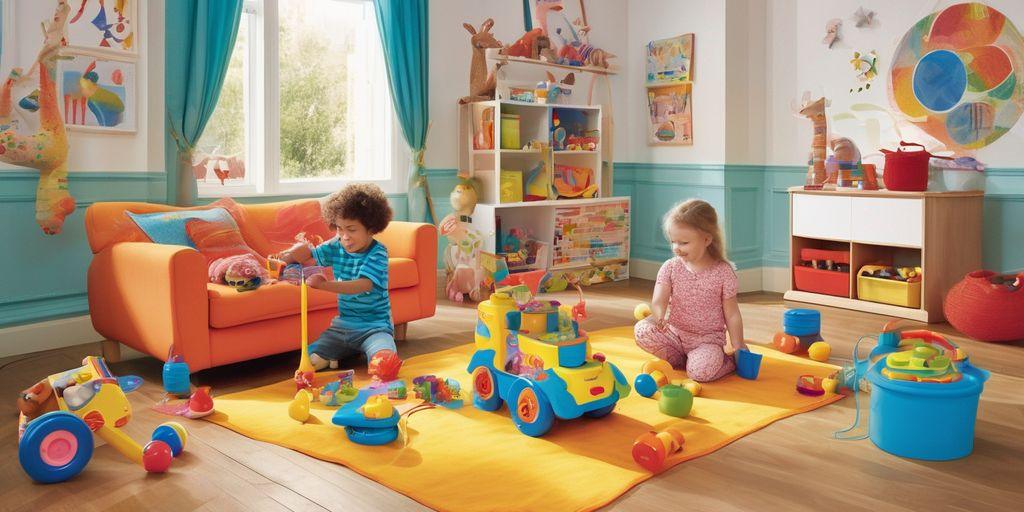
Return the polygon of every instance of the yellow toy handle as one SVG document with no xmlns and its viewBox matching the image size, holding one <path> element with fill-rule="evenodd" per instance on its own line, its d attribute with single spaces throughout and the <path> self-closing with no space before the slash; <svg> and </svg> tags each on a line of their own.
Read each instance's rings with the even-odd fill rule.
<svg viewBox="0 0 1024 512">
<path fill-rule="evenodd" d="M 107 425 L 103 425 L 95 433 L 122 454 L 136 463 L 141 465 L 143 462 L 143 451 L 142 447 L 126 434 L 119 429 L 115 427 Z"/>
<path fill-rule="evenodd" d="M 308 354 L 308 310 L 307 287 L 304 273 L 300 273 L 300 291 L 301 297 L 300 302 L 301 324 L 301 349 L 300 362 L 298 370 L 304 373 L 315 371 Z"/>
</svg>

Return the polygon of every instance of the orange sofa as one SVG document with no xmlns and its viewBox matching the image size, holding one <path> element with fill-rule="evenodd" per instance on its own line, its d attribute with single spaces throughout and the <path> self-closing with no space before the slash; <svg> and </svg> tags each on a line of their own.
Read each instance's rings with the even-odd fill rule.
<svg viewBox="0 0 1024 512">
<path fill-rule="evenodd" d="M 104 338 L 104 355 L 115 362 L 119 357 L 120 343 L 165 361 L 172 345 L 194 371 L 298 349 L 300 342 L 299 287 L 285 283 L 267 284 L 253 291 L 239 292 L 228 286 L 209 283 L 206 260 L 199 252 L 189 247 L 141 242 L 116 242 L 124 237 L 126 212 L 147 213 L 181 209 L 161 204 L 121 202 L 95 203 L 86 210 L 85 226 L 93 256 L 88 273 L 88 299 L 93 326 Z M 395 221 L 375 237 L 389 249 L 389 291 L 397 339 L 403 339 L 407 322 L 434 316 L 436 304 L 437 232 L 433 225 Z M 282 251 L 287 245 L 271 242 L 265 234 L 274 227 L 279 209 L 308 200 L 238 206 L 242 213 L 239 229 L 249 246 L 264 255 Z M 310 342 L 314 341 L 337 314 L 337 295 L 310 288 L 308 326 Z"/>
</svg>

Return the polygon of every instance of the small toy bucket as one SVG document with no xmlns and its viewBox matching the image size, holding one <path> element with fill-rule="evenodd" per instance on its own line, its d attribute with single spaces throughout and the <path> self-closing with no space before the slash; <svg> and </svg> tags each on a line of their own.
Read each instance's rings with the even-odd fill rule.
<svg viewBox="0 0 1024 512">
<path fill-rule="evenodd" d="M 688 416 L 692 408 L 693 402 L 693 396 L 691 392 L 685 388 L 678 385 L 671 384 L 663 386 L 660 390 L 659 409 L 663 414 L 681 418 Z"/>
<path fill-rule="evenodd" d="M 737 373 L 740 377 L 751 380 L 757 380 L 762 359 L 762 355 L 751 352 L 747 350 L 738 350 L 736 354 Z"/>
<path fill-rule="evenodd" d="M 803 336 L 814 335 L 820 333 L 820 312 L 812 309 L 792 309 L 785 312 L 783 316 L 784 333 L 795 336 Z"/>
</svg>

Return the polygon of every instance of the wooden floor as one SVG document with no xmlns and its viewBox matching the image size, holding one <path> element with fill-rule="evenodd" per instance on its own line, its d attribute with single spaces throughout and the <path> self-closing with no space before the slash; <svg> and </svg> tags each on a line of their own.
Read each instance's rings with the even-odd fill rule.
<svg viewBox="0 0 1024 512">
<path fill-rule="evenodd" d="M 832 440 L 832 433 L 853 423 L 853 399 L 778 422 L 705 457 L 689 461 L 633 489 L 608 507 L 613 510 L 788 510 L 1021 510 L 1024 492 L 1024 346 L 979 343 L 956 337 L 977 366 L 993 371 L 979 406 L 975 452 L 966 460 L 938 463 L 905 460 L 883 453 L 868 441 L 850 442 Z M 274 445 L 260 443 L 203 421 L 189 422 L 189 448 L 166 475 L 148 475 L 105 446 L 98 447 L 88 468 L 72 481 L 49 486 L 33 485 L 17 463 L 15 394 L 44 376 L 78 365 L 84 355 L 99 353 L 99 343 L 0 360 L 0 397 L 0 415 L 9 426 L 0 430 L 0 510 L 303 510 L 421 510 L 423 506 L 351 471 Z M 434 318 L 410 324 L 407 341 L 398 347 L 404 358 L 470 342 L 475 308 L 442 301 Z M 216 395 L 287 379 L 295 369 L 297 352 L 201 372 L 193 382 L 212 386 Z M 631 324 L 634 303 L 650 297 L 652 285 L 648 280 L 626 282 L 588 288 L 589 330 Z M 138 441 L 165 419 L 148 408 L 161 397 L 160 363 L 148 357 L 112 364 L 114 373 L 141 375 L 147 383 L 130 396 L 135 416 L 125 430 Z M 823 335 L 833 346 L 834 363 L 846 360 L 859 336 L 878 332 L 886 317 L 823 307 Z M 778 294 L 753 294 L 740 297 L 747 338 L 766 343 L 780 325 L 785 305 Z M 931 328 L 955 334 L 947 324 Z"/>
</svg>

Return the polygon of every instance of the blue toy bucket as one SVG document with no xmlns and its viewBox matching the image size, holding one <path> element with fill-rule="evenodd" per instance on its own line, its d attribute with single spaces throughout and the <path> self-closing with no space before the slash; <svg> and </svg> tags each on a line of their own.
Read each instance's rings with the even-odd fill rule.
<svg viewBox="0 0 1024 512">
<path fill-rule="evenodd" d="M 785 333 L 794 336 L 805 336 L 814 335 L 820 333 L 820 311 L 809 309 L 793 309 L 785 312 L 783 316 L 783 329 Z"/>
<path fill-rule="evenodd" d="M 869 434 L 871 441 L 882 450 L 901 457 L 934 461 L 954 460 L 969 455 L 973 448 L 975 422 L 980 395 L 989 372 L 972 366 L 966 360 L 961 364 L 962 380 L 950 384 L 891 380 L 879 373 L 885 365 L 884 359 L 874 364 L 866 376 L 871 384 Z"/>
<path fill-rule="evenodd" d="M 756 380 L 758 376 L 762 358 L 761 354 L 754 353 L 744 349 L 742 349 L 736 352 L 736 357 L 737 373 L 740 377 L 751 380 Z"/>
</svg>

